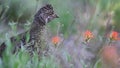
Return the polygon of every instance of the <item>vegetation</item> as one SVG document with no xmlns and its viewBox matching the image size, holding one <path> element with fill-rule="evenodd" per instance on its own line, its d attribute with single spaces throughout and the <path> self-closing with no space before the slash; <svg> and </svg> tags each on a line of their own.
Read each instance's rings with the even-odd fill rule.
<svg viewBox="0 0 120 68">
<path fill-rule="evenodd" d="M 63 0 L 14 0 L 0 0 L 0 44 L 2 44 L 2 42 L 6 42 L 7 46 L 7 48 L 3 54 L 3 56 L 0 60 L 0 68 L 103 68 L 104 65 L 103 65 L 101 57 L 101 51 L 104 45 L 109 44 L 107 43 L 112 43 L 111 41 L 119 41 L 120 23 L 119 24 L 120 12 L 120 8 L 119 10 L 120 4 L 120 0 Z M 46 32 L 47 36 L 43 36 L 46 40 L 47 44 L 50 48 L 49 55 L 47 56 L 43 56 L 39 57 L 41 58 L 40 60 L 38 56 L 35 52 L 33 57 L 30 57 L 28 53 L 26 51 L 24 47 L 17 53 L 13 55 L 11 49 L 12 51 L 13 46 L 9 38 L 12 36 L 16 36 L 20 33 L 26 30 L 29 30 L 29 28 L 33 20 L 35 14 L 39 8 L 46 4 L 47 3 L 49 3 L 53 5 L 55 11 L 59 16 L 59 18 L 52 21 L 48 24 L 47 25 Z M 112 31 L 116 33 L 116 34 L 113 33 L 112 35 L 110 34 Z M 107 36 L 109 33 L 110 35 L 111 36 Z"/>
</svg>

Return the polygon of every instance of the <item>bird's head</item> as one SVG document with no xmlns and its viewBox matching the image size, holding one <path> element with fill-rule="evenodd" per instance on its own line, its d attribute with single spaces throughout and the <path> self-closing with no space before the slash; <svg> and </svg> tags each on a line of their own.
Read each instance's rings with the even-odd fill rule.
<svg viewBox="0 0 120 68">
<path fill-rule="evenodd" d="M 35 18 L 35 20 L 39 21 L 39 23 L 45 24 L 49 22 L 55 18 L 58 18 L 57 13 L 56 15 L 53 9 L 52 5 L 48 4 L 44 6 L 36 13 Z"/>
</svg>

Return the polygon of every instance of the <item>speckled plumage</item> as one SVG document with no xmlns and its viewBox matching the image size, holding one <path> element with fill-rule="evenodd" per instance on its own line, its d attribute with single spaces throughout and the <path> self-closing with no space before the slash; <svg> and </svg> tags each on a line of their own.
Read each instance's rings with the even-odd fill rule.
<svg viewBox="0 0 120 68">
<path fill-rule="evenodd" d="M 29 31 L 27 31 L 24 33 L 18 35 L 18 36 L 10 38 L 10 39 L 13 44 L 14 46 L 15 44 L 13 52 L 16 53 L 21 47 L 22 44 L 24 48 L 25 47 L 27 51 L 31 54 L 34 54 L 31 52 L 37 52 L 39 54 L 43 53 L 41 52 L 47 47 L 45 46 L 44 47 L 41 45 L 45 45 L 43 43 L 44 43 L 44 39 L 42 38 L 43 36 L 42 35 L 44 32 L 45 25 L 49 22 L 55 18 L 59 17 L 54 13 L 53 7 L 49 4 L 48 4 L 44 6 L 35 14 L 33 22 Z M 0 47 L 0 56 L 1 56 L 3 51 L 4 51 L 6 47 L 5 43 L 3 43 Z M 27 42 L 26 34 L 29 33 L 30 37 L 30 38 Z M 19 40 L 17 40 L 17 37 L 19 37 Z"/>
</svg>

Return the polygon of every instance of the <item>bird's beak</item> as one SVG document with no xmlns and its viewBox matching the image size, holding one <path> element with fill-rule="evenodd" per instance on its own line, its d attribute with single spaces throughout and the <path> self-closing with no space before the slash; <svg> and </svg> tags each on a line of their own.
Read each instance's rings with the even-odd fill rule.
<svg viewBox="0 0 120 68">
<path fill-rule="evenodd" d="M 56 18 L 58 18 L 60 17 L 56 14 L 54 14 L 55 19 Z"/>
</svg>

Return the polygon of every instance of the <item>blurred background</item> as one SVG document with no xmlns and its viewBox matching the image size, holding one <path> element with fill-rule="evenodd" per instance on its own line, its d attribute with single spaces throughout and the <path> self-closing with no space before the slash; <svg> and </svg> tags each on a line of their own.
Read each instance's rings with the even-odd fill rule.
<svg viewBox="0 0 120 68">
<path fill-rule="evenodd" d="M 103 68 L 102 64 L 99 60 L 99 51 L 102 47 L 107 42 L 105 36 L 113 30 L 119 32 L 120 32 L 120 20 L 119 22 L 120 14 L 120 0 L 0 0 L 0 44 L 1 44 L 6 41 L 11 37 L 24 32 L 24 31 L 29 30 L 29 28 L 34 18 L 35 13 L 43 6 L 46 4 L 52 4 L 54 11 L 58 14 L 59 18 L 52 21 L 50 22 L 52 23 L 47 24 L 47 40 L 48 44 L 52 49 L 54 53 L 49 57 L 45 57 L 40 61 L 38 61 L 36 56 L 32 58 L 28 57 L 25 52 L 20 51 L 20 53 L 16 55 L 9 54 L 8 55 L 7 50 L 4 58 L 0 60 L 0 68 Z M 83 33 L 87 30 L 89 30 L 94 34 L 94 38 L 88 43 L 87 44 L 83 44 L 84 40 Z M 53 43 L 51 42 L 51 38 L 55 36 L 59 36 L 61 40 L 57 46 L 59 47 L 55 48 Z M 29 59 L 33 59 L 33 63 L 30 63 Z M 116 44 L 120 45 L 119 42 Z"/>
</svg>

